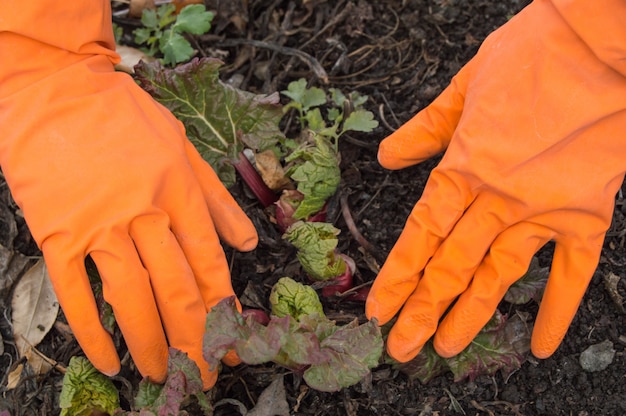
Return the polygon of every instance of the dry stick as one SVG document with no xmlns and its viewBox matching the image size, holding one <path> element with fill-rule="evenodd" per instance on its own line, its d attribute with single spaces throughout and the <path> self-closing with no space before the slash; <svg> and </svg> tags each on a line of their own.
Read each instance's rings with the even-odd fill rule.
<svg viewBox="0 0 626 416">
<path fill-rule="evenodd" d="M 380 253 L 380 251 L 365 239 L 358 229 L 351 214 L 349 206 L 347 200 L 347 195 L 343 194 L 340 199 L 342 211 L 342 215 L 350 232 L 354 238 L 365 250 L 373 255 L 376 259 L 378 261 L 382 263 L 385 259 L 385 256 Z"/>
<path fill-rule="evenodd" d="M 305 63 L 324 84 L 328 84 L 329 82 L 327 73 L 318 61 L 313 56 L 294 48 L 281 46 L 271 43 L 256 40 L 246 39 L 228 39 L 220 42 L 219 46 L 224 47 L 229 47 L 243 45 L 248 45 L 278 52 L 286 55 L 295 56 Z"/>
<path fill-rule="evenodd" d="M 385 117 L 384 112 L 384 104 L 380 104 L 379 107 L 379 115 L 383 123 L 387 128 L 388 129 L 393 132 L 397 130 L 388 123 Z"/>
<path fill-rule="evenodd" d="M 332 13 L 335 17 L 328 23 L 314 34 L 305 42 L 299 48 L 303 48 L 311 43 L 330 28 L 331 28 L 344 19 L 352 11 L 353 7 L 353 3 L 349 3 L 341 12 L 336 14 Z M 286 63 L 284 71 L 278 75 L 278 79 L 289 70 L 293 64 L 293 58 Z M 339 8 L 343 5 L 343 1 L 336 6 L 335 10 L 339 10 Z M 325 84 L 329 83 L 327 78 L 326 78 Z"/>
</svg>

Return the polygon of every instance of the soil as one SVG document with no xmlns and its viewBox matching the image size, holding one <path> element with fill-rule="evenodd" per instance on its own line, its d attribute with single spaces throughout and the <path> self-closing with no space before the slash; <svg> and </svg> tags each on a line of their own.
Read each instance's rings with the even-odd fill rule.
<svg viewBox="0 0 626 416">
<path fill-rule="evenodd" d="M 210 34 L 197 38 L 194 45 L 201 55 L 220 57 L 225 63 L 221 78 L 251 92 L 266 93 L 283 90 L 289 82 L 305 76 L 311 84 L 324 88 L 335 87 L 347 92 L 355 90 L 370 97 L 367 106 L 381 123 L 374 133 L 348 136 L 342 141 L 342 183 L 340 193 L 330 202 L 328 220 L 341 229 L 339 249 L 357 260 L 357 283 L 370 283 L 399 235 L 405 221 L 437 159 L 400 171 L 386 171 L 376 162 L 377 143 L 435 98 L 460 68 L 475 54 L 482 40 L 528 3 L 524 0 L 491 1 L 445 0 L 334 1 L 240 0 L 225 2 L 206 0 L 208 7 L 219 11 Z M 287 401 L 293 415 L 626 415 L 626 316 L 619 296 L 625 296 L 626 210 L 618 195 L 613 224 L 608 233 L 601 261 L 579 310 L 561 346 L 552 357 L 541 361 L 529 355 L 519 370 L 511 374 L 482 375 L 471 381 L 454 382 L 451 374 L 440 375 L 425 385 L 384 364 L 373 370 L 371 378 L 337 393 L 323 393 L 308 388 L 296 375 L 274 365 L 225 367 L 209 396 L 216 405 L 215 415 L 237 415 L 254 407 L 260 395 L 277 375 L 283 375 Z M 226 247 L 236 293 L 248 307 L 264 301 L 274 281 L 285 275 L 298 277 L 301 273 L 291 249 L 246 188 L 239 182 L 231 190 L 257 227 L 261 243 L 252 253 L 237 253 Z M 20 362 L 12 342 L 10 324 L 10 285 L 3 284 L 0 293 L 0 333 L 4 340 L 4 353 L 0 358 L 0 410 L 7 409 L 11 415 L 57 415 L 62 374 L 54 369 L 43 375 L 23 378 L 14 389 L 7 390 L 8 373 Z M 2 181 L 0 205 L 1 245 L 22 256 L 36 256 L 40 254 Z M 62 365 L 67 365 L 71 356 L 82 354 L 76 342 L 57 324 L 38 347 L 42 352 Z M 586 373 L 578 361 L 585 348 L 609 339 L 617 353 L 606 370 Z M 364 318 L 362 304 L 339 300 L 324 300 L 328 315 L 339 322 Z M 125 405 L 133 398 L 140 375 L 127 365 L 115 380 Z M 115 22 L 126 30 L 125 41 L 133 43 L 129 33 L 138 23 L 119 16 Z M 502 306 L 509 313 L 521 310 L 535 314 L 538 307 L 533 303 L 519 307 Z M 537 254 L 543 266 L 550 266 L 551 246 Z M 611 289 L 605 282 L 609 276 L 616 276 L 617 285 Z M 121 356 L 126 351 L 119 338 Z M 5 273 L 11 265 L 1 265 Z"/>
</svg>

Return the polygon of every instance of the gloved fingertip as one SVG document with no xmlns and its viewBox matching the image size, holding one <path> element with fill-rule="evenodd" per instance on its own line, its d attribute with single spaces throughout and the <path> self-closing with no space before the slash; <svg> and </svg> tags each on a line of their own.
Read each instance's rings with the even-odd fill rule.
<svg viewBox="0 0 626 416">
<path fill-rule="evenodd" d="M 552 342 L 547 342 L 540 338 L 536 337 L 532 337 L 531 342 L 531 351 L 534 356 L 539 359 L 546 359 L 550 357 L 556 350 L 560 344 L 560 339 L 556 345 Z"/>
<path fill-rule="evenodd" d="M 203 391 L 207 391 L 214 387 L 216 383 L 218 374 L 217 370 L 213 371 L 208 370 L 208 367 L 204 369 L 201 369 L 201 377 L 203 384 Z"/>
<path fill-rule="evenodd" d="M 226 365 L 231 367 L 239 365 L 242 362 L 240 358 L 237 354 L 235 350 L 231 350 L 226 353 L 226 355 L 222 358 L 222 362 Z"/>
<path fill-rule="evenodd" d="M 387 339 L 387 352 L 392 358 L 402 363 L 410 361 L 418 355 L 424 346 L 424 343 L 417 340 L 409 339 L 405 336 L 394 333 L 393 328 Z"/>
<path fill-rule="evenodd" d="M 117 365 L 114 365 L 100 368 L 96 367 L 100 372 L 109 377 L 112 377 L 116 375 L 120 372 L 121 368 L 119 361 L 118 361 Z"/>
<path fill-rule="evenodd" d="M 248 252 L 253 250 L 257 247 L 258 243 L 258 236 L 255 231 L 255 233 L 247 238 L 243 239 L 240 243 L 238 243 L 237 249 L 243 252 Z"/>
<path fill-rule="evenodd" d="M 459 354 L 468 344 L 463 345 L 463 344 L 458 342 L 454 342 L 451 344 L 440 341 L 436 336 L 433 345 L 433 346 L 438 355 L 444 358 L 451 358 Z"/>
<path fill-rule="evenodd" d="M 379 326 L 386 324 L 393 316 L 388 316 L 388 314 L 384 314 L 380 307 L 378 302 L 370 298 L 368 298 L 366 302 L 365 310 L 365 314 L 368 320 L 376 319 Z"/>
<path fill-rule="evenodd" d="M 387 353 L 395 360 L 402 363 L 405 363 L 412 360 L 419 354 L 423 347 L 423 345 L 418 345 L 420 346 L 410 348 L 406 348 L 399 346 L 393 344 L 388 341 L 387 348 Z"/>
</svg>

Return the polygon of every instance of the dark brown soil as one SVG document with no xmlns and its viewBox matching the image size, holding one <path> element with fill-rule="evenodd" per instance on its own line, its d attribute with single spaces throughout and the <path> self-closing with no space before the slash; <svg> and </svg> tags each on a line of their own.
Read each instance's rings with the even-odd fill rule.
<svg viewBox="0 0 626 416">
<path fill-rule="evenodd" d="M 220 57 L 226 63 L 221 78 L 238 84 L 241 89 L 262 93 L 284 90 L 289 82 L 305 76 L 312 85 L 358 91 L 371 97 L 367 105 L 381 123 L 373 134 L 348 136 L 342 143 L 342 188 L 331 202 L 328 220 L 342 230 L 339 248 L 357 260 L 359 284 L 371 281 L 402 230 L 403 224 L 420 193 L 436 159 L 395 173 L 384 169 L 376 162 L 377 143 L 431 101 L 474 54 L 485 37 L 528 3 L 524 0 L 491 1 L 443 0 L 338 1 L 236 0 L 225 2 L 206 0 L 208 7 L 219 10 L 211 34 L 198 38 L 196 46 L 203 55 Z M 622 202 L 618 197 L 613 226 L 609 231 L 600 265 L 565 340 L 553 356 L 543 361 L 529 356 L 520 369 L 510 375 L 480 376 L 473 381 L 454 382 L 451 374 L 439 376 L 425 386 L 384 364 L 374 370 L 371 379 L 337 393 L 323 393 L 310 389 L 294 375 L 274 365 L 225 368 L 210 396 L 218 405 L 214 415 L 241 415 L 239 404 L 250 410 L 276 375 L 284 374 L 288 402 L 293 415 L 626 415 L 626 316 L 605 285 L 605 277 L 611 273 L 624 278 L 626 225 Z M 255 306 L 255 295 L 264 301 L 273 283 L 282 276 L 300 276 L 294 253 L 244 186 L 238 183 L 232 190 L 259 230 L 260 244 L 255 252 L 243 254 L 226 249 L 233 266 L 233 283 L 243 303 Z M 12 345 L 9 319 L 10 291 L 0 284 L 0 306 L 6 310 L 0 318 L 0 329 L 6 351 L 0 358 L 0 410 L 7 409 L 14 415 L 58 415 L 58 397 L 62 375 L 57 371 L 24 380 L 14 390 L 6 391 L 7 375 L 19 360 Z M 0 235 L 16 235 L 8 231 L 17 221 L 19 233 L 9 241 L 3 236 L 0 243 L 24 255 L 38 255 L 24 222 L 17 216 L 6 187 L 2 182 L 0 205 Z M 578 359 L 584 349 L 609 339 L 617 352 L 611 365 L 601 372 L 584 372 Z M 81 353 L 76 343 L 54 328 L 39 347 L 45 354 L 66 366 L 70 357 Z M 330 317 L 342 323 L 356 317 L 364 320 L 362 304 L 338 300 L 324 304 Z M 115 379 L 125 403 L 133 396 L 139 376 L 127 368 Z M 549 266 L 552 247 L 545 247 L 539 256 L 544 266 Z M 371 246 L 366 251 L 350 226 L 350 221 Z M 312 64 L 317 61 L 328 75 L 327 84 Z M 617 285 L 617 294 L 626 295 L 626 287 L 622 278 Z M 537 308 L 534 303 L 518 308 L 534 314 Z M 127 30 L 134 24 L 123 18 L 117 22 Z M 502 304 L 505 311 L 512 312 L 511 306 Z"/>
</svg>

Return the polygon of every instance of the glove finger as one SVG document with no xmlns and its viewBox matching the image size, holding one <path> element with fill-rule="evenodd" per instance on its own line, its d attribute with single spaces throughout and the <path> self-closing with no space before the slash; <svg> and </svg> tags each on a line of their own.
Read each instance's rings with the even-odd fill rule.
<svg viewBox="0 0 626 416">
<path fill-rule="evenodd" d="M 51 237 L 42 243 L 42 249 L 50 277 L 56 294 L 65 316 L 80 346 L 92 364 L 101 372 L 109 376 L 117 374 L 120 369 L 120 361 L 114 344 L 109 334 L 101 324 L 98 310 L 84 265 L 84 258 L 80 255 L 68 260 L 67 255 L 60 256 L 56 253 L 70 253 L 64 246 L 55 244 L 55 237 Z"/>
<path fill-rule="evenodd" d="M 527 272 L 534 254 L 554 236 L 554 232 L 548 228 L 535 223 L 523 222 L 507 229 L 499 235 L 491 246 L 488 254 L 476 271 L 469 287 L 457 300 L 438 327 L 434 339 L 434 346 L 438 354 L 444 357 L 453 357 L 467 347 L 493 315 L 496 309 L 509 287 Z"/>
<path fill-rule="evenodd" d="M 141 374 L 155 382 L 163 382 L 167 374 L 168 347 L 157 306 L 154 300 L 149 274 L 143 266 L 133 242 L 129 239 L 109 238 L 100 245 L 96 246 L 90 253 L 102 279 L 104 299 L 112 306 L 116 321 L 124 337 L 126 344 L 136 366 Z M 111 252 L 110 247 L 116 247 L 116 252 Z"/>
<path fill-rule="evenodd" d="M 152 290 L 170 346 L 186 353 L 199 367 L 205 390 L 212 387 L 217 380 L 217 371 L 209 371 L 208 364 L 204 361 L 202 353 L 202 341 L 206 316 L 206 309 L 192 270 L 175 236 L 170 230 L 168 216 L 159 213 L 137 217 L 131 224 L 130 232 L 142 261 L 149 273 Z M 150 355 L 137 358 L 147 361 L 151 360 Z M 142 336 L 139 331 L 132 336 Z"/>
<path fill-rule="evenodd" d="M 496 199 L 483 197 L 474 201 L 438 249 L 426 267 L 422 278 L 414 291 L 407 300 L 395 324 L 388 335 L 387 348 L 389 354 L 399 361 L 405 362 L 415 357 L 435 332 L 440 318 L 455 299 L 468 287 L 475 272 L 496 236 L 505 228 L 509 220 L 495 213 L 504 212 L 496 206 L 501 202 Z"/>
<path fill-rule="evenodd" d="M 222 183 L 217 175 L 208 163 L 203 159 L 190 141 L 186 140 L 185 145 L 186 152 L 204 194 L 209 211 L 214 221 L 215 227 L 219 235 L 227 244 L 241 251 L 251 251 L 258 245 L 258 235 L 252 222 Z"/>
<path fill-rule="evenodd" d="M 531 350 L 536 357 L 542 359 L 547 358 L 555 352 L 566 334 L 567 330 L 577 311 L 585 292 L 598 264 L 604 238 L 604 233 L 583 238 L 570 237 L 557 240 L 550 273 L 535 323 L 531 340 Z"/>
<path fill-rule="evenodd" d="M 219 223 L 219 219 L 213 217 L 207 210 L 207 205 L 201 190 L 196 187 L 188 188 L 188 192 L 177 191 L 177 196 L 171 196 L 162 200 L 161 204 L 170 215 L 169 219 L 171 223 L 165 227 L 171 230 L 177 239 L 179 248 L 184 253 L 185 261 L 196 280 L 194 284 L 198 288 L 205 305 L 205 312 L 209 310 L 224 298 L 234 296 L 227 259 L 217 233 L 214 219 Z M 177 182 L 176 178 L 170 177 L 176 183 L 184 182 L 184 178 Z"/>
<path fill-rule="evenodd" d="M 381 325 L 388 322 L 400 309 L 417 286 L 427 263 L 463 213 L 470 202 L 471 194 L 463 177 L 447 174 L 435 168 L 431 174 L 422 197 L 415 206 L 409 217 L 401 235 L 391 251 L 379 274 L 373 284 L 366 302 L 366 314 L 369 319 L 375 316 Z"/>
<path fill-rule="evenodd" d="M 378 162 L 387 169 L 401 169 L 424 161 L 440 153 L 446 149 L 459 122 L 463 109 L 464 99 L 467 83 L 467 71 L 461 70 L 452 80 L 450 85 L 430 104 L 397 130 L 382 141 L 379 146 L 378 155 Z"/>
</svg>

